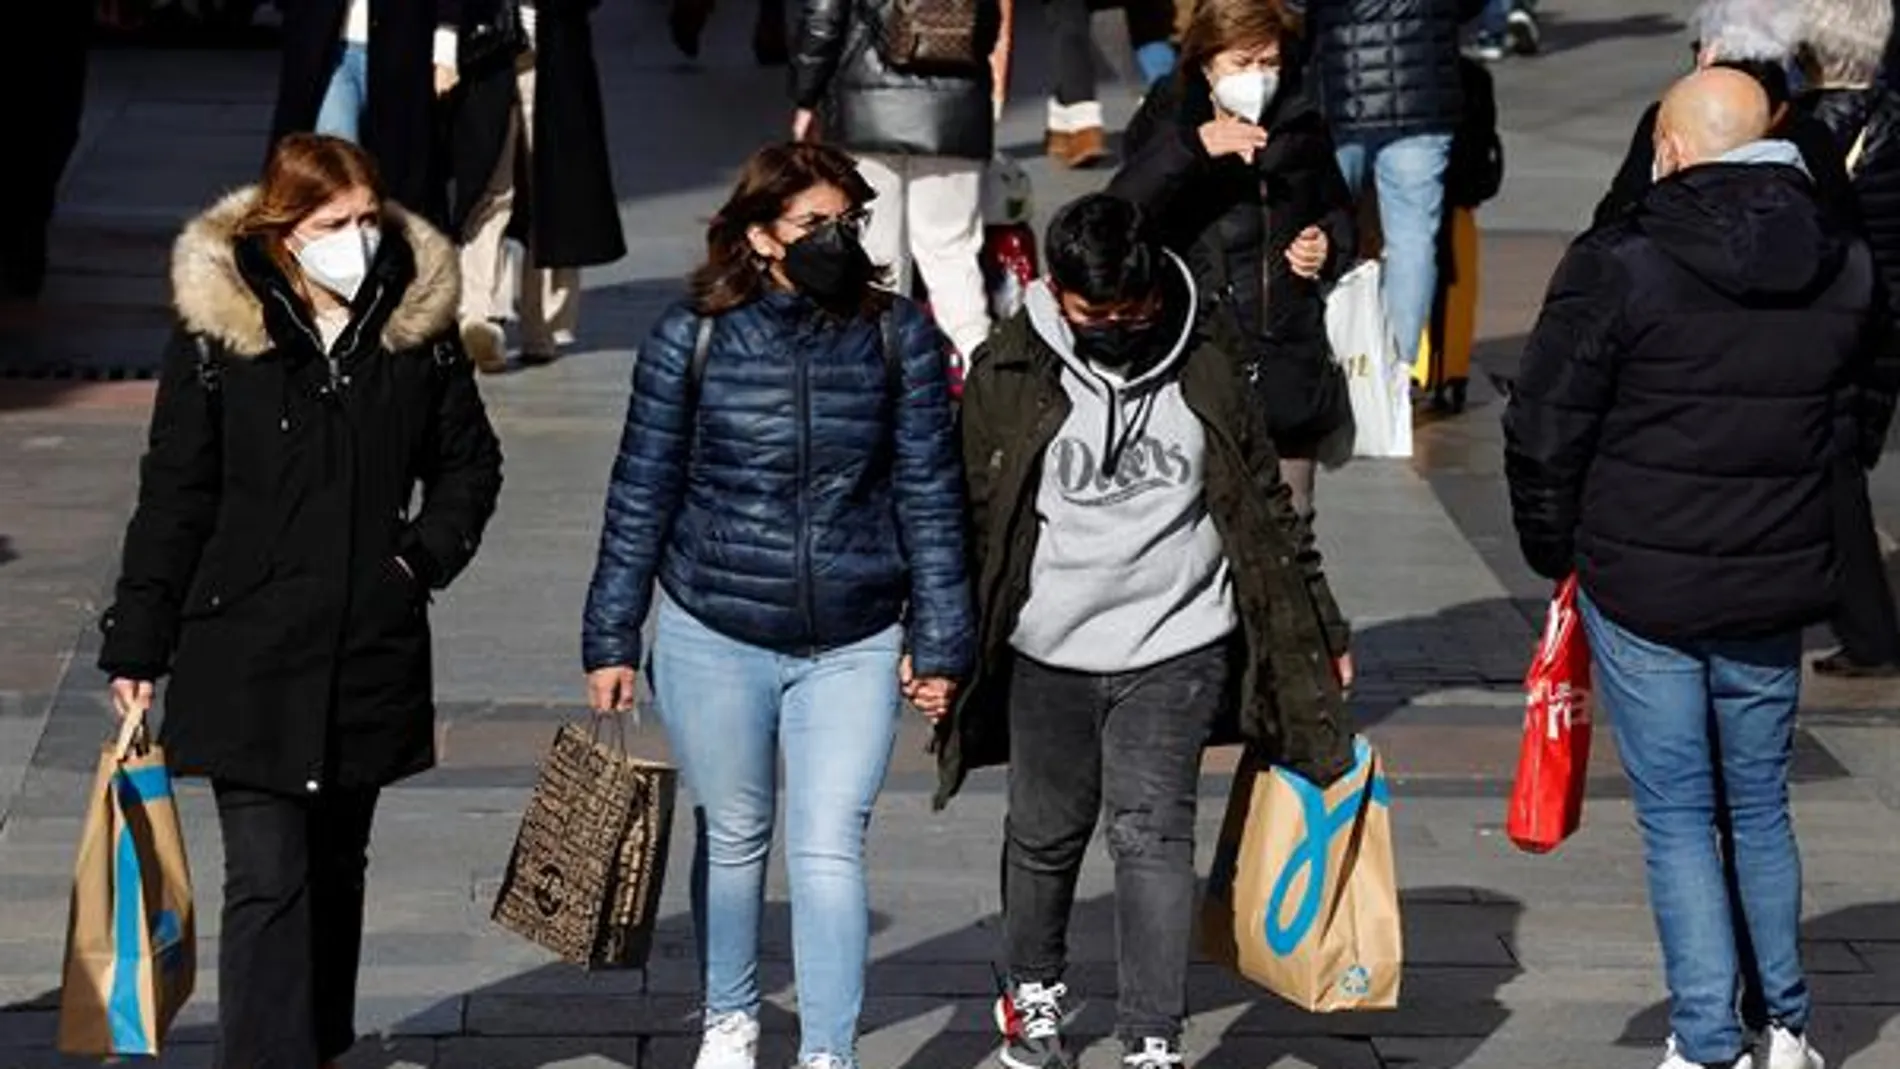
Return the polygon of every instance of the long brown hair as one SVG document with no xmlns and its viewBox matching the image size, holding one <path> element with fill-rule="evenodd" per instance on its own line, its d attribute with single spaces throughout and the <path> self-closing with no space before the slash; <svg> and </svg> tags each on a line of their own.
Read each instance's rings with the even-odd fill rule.
<svg viewBox="0 0 1900 1069">
<path fill-rule="evenodd" d="M 761 148 L 749 158 L 730 197 L 707 227 L 707 259 L 692 275 L 689 282 L 691 301 L 699 315 L 715 316 L 758 300 L 770 286 L 766 269 L 750 243 L 748 232 L 752 226 L 768 226 L 783 215 L 788 202 L 800 193 L 819 185 L 831 185 L 844 193 L 854 209 L 864 207 L 876 196 L 850 156 L 835 147 L 811 143 L 780 143 Z M 867 303 L 875 298 L 867 292 Z"/>
<path fill-rule="evenodd" d="M 1272 43 L 1284 44 L 1297 33 L 1298 23 L 1280 0 L 1198 0 L 1182 39 L 1180 65 L 1182 70 L 1198 73 L 1215 55 L 1228 49 L 1260 47 Z"/>
<path fill-rule="evenodd" d="M 296 132 L 281 139 L 271 153 L 255 197 L 236 227 L 238 237 L 262 236 L 269 255 L 286 277 L 301 284 L 301 274 L 286 242 L 296 225 L 333 198 L 353 188 L 368 188 L 380 203 L 385 199 L 382 181 L 371 156 L 358 146 L 341 138 Z"/>
</svg>

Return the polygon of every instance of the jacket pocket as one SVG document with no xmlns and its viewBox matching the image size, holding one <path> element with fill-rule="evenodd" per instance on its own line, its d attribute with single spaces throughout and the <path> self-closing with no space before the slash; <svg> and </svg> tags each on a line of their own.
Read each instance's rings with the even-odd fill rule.
<svg viewBox="0 0 1900 1069">
<path fill-rule="evenodd" d="M 241 572 L 219 565 L 201 568 L 194 580 L 181 607 L 180 620 L 186 621 L 219 615 L 256 593 L 270 579 L 270 569 L 260 566 Z"/>
</svg>

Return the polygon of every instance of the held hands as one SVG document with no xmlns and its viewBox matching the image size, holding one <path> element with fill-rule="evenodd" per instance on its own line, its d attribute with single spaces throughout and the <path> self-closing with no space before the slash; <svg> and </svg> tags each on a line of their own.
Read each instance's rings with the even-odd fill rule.
<svg viewBox="0 0 1900 1069">
<path fill-rule="evenodd" d="M 635 708 L 637 692 L 637 678 L 635 670 L 630 666 L 608 666 L 591 671 L 587 677 L 590 705 L 594 713 L 601 716 L 619 715 L 632 712 Z"/>
<path fill-rule="evenodd" d="M 917 677 L 914 671 L 912 659 L 909 655 L 904 655 L 899 664 L 899 681 L 903 697 L 920 711 L 933 725 L 940 722 L 949 714 L 957 687 L 955 681 L 944 677 Z"/>
<path fill-rule="evenodd" d="M 433 66 L 433 82 L 434 92 L 437 97 L 443 97 L 450 93 L 459 84 L 459 74 L 457 68 L 439 63 Z"/>
<path fill-rule="evenodd" d="M 1237 156 L 1245 163 L 1252 164 L 1257 151 L 1267 145 L 1268 133 L 1264 128 L 1231 116 L 1219 116 L 1202 125 L 1198 132 L 1201 143 L 1210 157 L 1217 159 L 1229 155 Z"/>
<path fill-rule="evenodd" d="M 1330 247 L 1328 238 L 1323 230 L 1316 226 L 1307 226 L 1288 247 L 1285 256 L 1294 274 L 1305 279 L 1316 279 L 1325 264 Z"/>
</svg>

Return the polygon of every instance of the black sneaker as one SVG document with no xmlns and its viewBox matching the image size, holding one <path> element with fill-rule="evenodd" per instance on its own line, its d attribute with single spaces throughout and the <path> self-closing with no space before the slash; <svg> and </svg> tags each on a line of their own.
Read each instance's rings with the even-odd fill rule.
<svg viewBox="0 0 1900 1069">
<path fill-rule="evenodd" d="M 1021 983 L 998 997 L 994 1011 L 996 1024 L 1004 1039 L 998 1061 L 1011 1069 L 1074 1069 L 1075 1062 L 1063 1046 L 1061 1035 L 1067 987 L 1062 984 Z"/>
<path fill-rule="evenodd" d="M 1122 1063 L 1129 1069 L 1177 1069 L 1185 1063 L 1177 1042 L 1157 1037 L 1149 1037 L 1142 1040 L 1139 1047 L 1130 1045 Z"/>
</svg>

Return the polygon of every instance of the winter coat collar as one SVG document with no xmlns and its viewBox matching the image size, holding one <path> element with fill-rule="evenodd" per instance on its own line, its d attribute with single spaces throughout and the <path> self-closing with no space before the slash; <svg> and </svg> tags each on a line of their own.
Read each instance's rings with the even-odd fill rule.
<svg viewBox="0 0 1900 1069">
<path fill-rule="evenodd" d="M 255 358 L 277 347 L 267 327 L 263 300 L 240 263 L 236 226 L 256 195 L 256 187 L 247 187 L 228 194 L 186 226 L 174 246 L 170 268 L 174 306 L 185 328 L 220 343 L 233 357 Z M 460 284 L 457 250 L 439 231 L 394 203 L 384 204 L 390 231 L 400 236 L 415 261 L 401 298 L 380 329 L 383 347 L 392 353 L 415 349 L 454 324 L 459 302 Z"/>
</svg>

